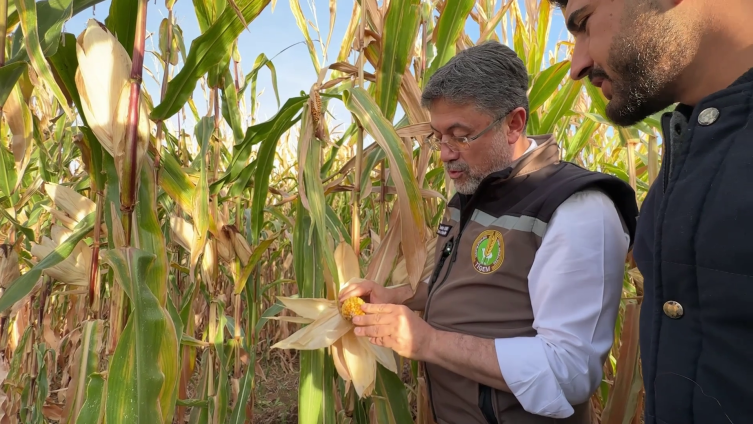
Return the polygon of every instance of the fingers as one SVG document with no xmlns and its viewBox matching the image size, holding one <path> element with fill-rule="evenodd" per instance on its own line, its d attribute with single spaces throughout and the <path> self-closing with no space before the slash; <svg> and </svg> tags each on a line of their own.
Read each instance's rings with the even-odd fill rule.
<svg viewBox="0 0 753 424">
<path fill-rule="evenodd" d="M 364 280 L 361 282 L 348 284 L 347 286 L 343 288 L 339 295 L 339 300 L 343 301 L 351 297 L 360 297 L 368 295 L 371 293 L 373 286 L 373 282 L 368 280 Z"/>
<path fill-rule="evenodd" d="M 401 312 L 401 309 L 406 308 L 401 305 L 385 304 L 369 303 L 361 305 L 362 310 L 368 314 L 392 314 Z"/>
<path fill-rule="evenodd" d="M 361 327 L 365 326 L 380 325 L 386 325 L 395 322 L 395 318 L 393 315 L 383 314 L 372 314 L 368 315 L 354 316 L 352 319 L 353 324 Z"/>
<path fill-rule="evenodd" d="M 354 330 L 356 336 L 371 337 L 369 338 L 380 337 L 386 337 L 390 335 L 394 332 L 394 328 L 392 326 L 378 325 L 373 325 L 375 326 L 357 327 Z"/>
</svg>

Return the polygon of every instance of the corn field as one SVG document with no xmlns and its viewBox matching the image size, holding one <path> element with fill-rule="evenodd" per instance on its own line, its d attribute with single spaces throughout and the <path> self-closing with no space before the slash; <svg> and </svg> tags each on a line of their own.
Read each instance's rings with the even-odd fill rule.
<svg viewBox="0 0 753 424">
<path fill-rule="evenodd" d="M 416 284 L 431 265 L 434 233 L 453 190 L 437 154 L 423 144 L 430 116 L 420 105 L 421 88 L 431 75 L 457 52 L 492 38 L 513 47 L 531 74 L 529 135 L 555 133 L 565 159 L 628 181 L 641 201 L 659 170 L 658 114 L 630 128 L 613 128 L 604 117 L 606 100 L 591 83 L 567 78 L 572 44 L 565 39 L 547 49 L 554 8 L 545 0 L 355 0 L 341 46 L 329 46 L 337 1 L 329 1 L 330 27 L 321 29 L 308 19 L 298 0 L 288 1 L 314 66 L 308 93 L 280 101 L 275 116 L 259 123 L 257 75 L 269 71 L 277 93 L 274 61 L 262 54 L 244 71 L 236 40 L 266 8 L 287 7 L 270 0 L 192 0 L 201 35 L 187 47 L 173 14 L 174 0 L 159 4 L 145 0 L 112 0 L 104 22 L 91 18 L 82 33 L 65 33 L 65 23 L 103 0 L 0 0 L 0 331 L 0 423 L 230 423 L 255 422 L 432 424 L 424 380 L 416 363 L 399 357 L 392 371 L 378 364 L 372 393 L 362 397 L 343 373 L 336 348 L 303 350 L 271 348 L 309 322 L 292 314 L 278 298 L 315 298 L 332 301 L 350 274 L 387 285 Z M 640 423 L 643 408 L 637 325 L 643 280 L 628 256 L 614 346 L 604 368 L 603 383 L 592 399 L 595 423 Z M 146 16 L 157 8 L 168 13 L 159 28 L 151 28 L 162 78 L 159 93 L 144 89 Z M 265 416 L 259 393 L 280 382 L 264 374 L 292 375 L 296 382 L 285 416 Z M 336 125 L 328 111 L 338 103 L 352 115 L 346 125 Z M 193 96 L 198 85 L 204 88 L 209 107 L 200 111 Z M 477 25 L 480 36 L 474 41 L 465 31 Z M 321 49 L 338 54 L 326 63 Z"/>
</svg>

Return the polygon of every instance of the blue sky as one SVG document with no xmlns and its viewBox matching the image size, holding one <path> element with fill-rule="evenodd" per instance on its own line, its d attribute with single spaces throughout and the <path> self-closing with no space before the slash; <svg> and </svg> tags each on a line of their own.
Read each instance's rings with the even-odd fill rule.
<svg viewBox="0 0 753 424">
<path fill-rule="evenodd" d="M 288 0 L 278 0 L 274 12 L 269 5 L 249 27 L 250 31 L 244 30 L 239 39 L 239 50 L 241 57 L 241 66 L 244 74 L 251 70 L 257 56 L 262 52 L 270 58 L 280 53 L 273 61 L 276 68 L 280 98 L 283 103 L 288 98 L 298 95 L 301 91 L 308 92 L 316 77 L 306 45 L 301 42 L 305 39 L 296 24 Z M 350 19 L 354 0 L 338 0 L 335 23 L 327 59 L 323 60 L 320 50 L 319 59 L 323 66 L 331 63 L 336 59 L 342 39 Z M 187 50 L 193 39 L 200 35 L 191 0 L 178 0 L 174 7 L 174 15 L 183 32 Z M 260 72 L 257 88 L 264 91 L 260 99 L 260 107 L 257 119 L 261 122 L 273 116 L 278 111 L 269 73 L 266 69 Z M 315 17 L 326 41 L 330 17 L 328 0 L 300 0 L 301 8 L 308 19 L 313 22 Z M 158 28 L 162 19 L 167 17 L 167 11 L 162 1 L 149 1 L 147 17 L 147 32 L 155 36 L 147 41 L 146 50 L 158 50 Z M 87 20 L 92 17 L 103 22 L 109 13 L 110 0 L 97 5 L 94 10 L 90 9 L 79 14 L 66 24 L 65 30 L 77 36 L 85 28 Z M 553 15 L 549 47 L 553 48 L 557 41 L 568 38 L 561 13 L 558 9 Z M 144 78 L 147 89 L 157 104 L 159 99 L 159 84 L 145 72 Z M 338 101 L 330 109 L 337 121 L 346 122 L 350 120 L 349 115 Z M 161 82 L 161 68 L 152 54 L 147 54 L 145 64 Z M 207 104 L 198 83 L 194 99 L 201 115 L 205 113 Z M 474 41 L 478 36 L 478 25 L 469 18 L 466 31 Z M 319 37 L 309 28 L 312 39 Z M 187 115 L 191 122 L 190 113 L 186 108 Z M 526 3 L 521 1 L 521 8 Z M 246 95 L 248 101 L 248 89 Z"/>
</svg>

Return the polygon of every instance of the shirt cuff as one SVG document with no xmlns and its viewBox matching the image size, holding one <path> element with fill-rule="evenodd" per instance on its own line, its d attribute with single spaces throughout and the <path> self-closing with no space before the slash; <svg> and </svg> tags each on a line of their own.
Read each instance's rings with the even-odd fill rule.
<svg viewBox="0 0 753 424">
<path fill-rule="evenodd" d="M 511 338 L 495 339 L 495 345 L 497 357 L 502 376 L 513 394 L 527 412 L 539 415 L 555 418 L 566 418 L 574 414 L 574 409 L 567 400 L 554 374 L 550 369 L 548 360 L 544 351 L 543 341 L 537 337 Z"/>
</svg>

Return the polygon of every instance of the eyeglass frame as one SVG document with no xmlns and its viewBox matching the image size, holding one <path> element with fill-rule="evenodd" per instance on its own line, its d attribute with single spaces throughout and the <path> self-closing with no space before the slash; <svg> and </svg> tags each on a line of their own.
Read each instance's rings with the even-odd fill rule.
<svg viewBox="0 0 753 424">
<path fill-rule="evenodd" d="M 433 133 L 427 136 L 424 144 L 428 144 L 431 149 L 435 151 L 441 151 L 441 144 L 446 144 L 450 150 L 457 152 L 467 150 L 469 147 L 471 142 L 476 140 L 482 136 L 503 119 L 509 115 L 509 112 L 497 118 L 488 126 L 476 135 L 471 137 L 465 136 L 460 137 L 448 136 L 452 139 L 459 140 L 457 146 L 464 146 L 459 150 L 453 149 L 449 143 L 444 141 L 440 137 L 439 142 L 430 140 L 438 138 Z"/>
</svg>

